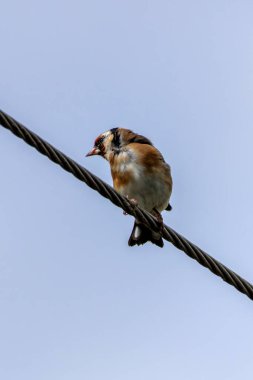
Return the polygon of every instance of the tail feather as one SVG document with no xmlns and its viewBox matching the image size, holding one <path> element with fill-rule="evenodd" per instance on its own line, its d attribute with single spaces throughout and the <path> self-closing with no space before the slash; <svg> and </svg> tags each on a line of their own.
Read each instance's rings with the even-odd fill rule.
<svg viewBox="0 0 253 380">
<path fill-rule="evenodd" d="M 129 239 L 128 244 L 129 246 L 140 245 L 144 244 L 148 241 L 149 241 L 158 246 L 162 248 L 164 244 L 162 238 L 160 234 L 150 230 L 144 225 L 136 221 L 135 221 L 133 229 Z"/>
</svg>

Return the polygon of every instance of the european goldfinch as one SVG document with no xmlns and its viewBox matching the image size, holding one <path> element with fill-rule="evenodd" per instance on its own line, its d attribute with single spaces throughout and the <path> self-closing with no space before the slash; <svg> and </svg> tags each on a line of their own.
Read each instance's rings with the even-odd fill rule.
<svg viewBox="0 0 253 380">
<path fill-rule="evenodd" d="M 110 165 L 114 189 L 145 210 L 153 214 L 163 227 L 161 213 L 164 210 L 172 210 L 169 201 L 172 190 L 172 180 L 170 167 L 165 161 L 162 155 L 153 145 L 150 140 L 127 129 L 121 128 L 114 128 L 103 133 L 96 138 L 93 149 L 85 156 L 100 155 L 108 161 Z M 161 233 L 152 231 L 142 224 L 136 219 L 134 226 L 128 242 L 129 246 L 139 245 L 150 241 L 160 247 L 164 247 Z"/>
</svg>

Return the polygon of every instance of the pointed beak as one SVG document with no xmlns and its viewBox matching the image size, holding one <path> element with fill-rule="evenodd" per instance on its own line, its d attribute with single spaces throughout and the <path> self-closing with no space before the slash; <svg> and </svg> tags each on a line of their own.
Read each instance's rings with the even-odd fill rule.
<svg viewBox="0 0 253 380">
<path fill-rule="evenodd" d="M 86 154 L 86 158 L 87 157 L 95 155 L 99 155 L 100 154 L 100 150 L 96 147 L 94 147 L 91 151 Z"/>
</svg>

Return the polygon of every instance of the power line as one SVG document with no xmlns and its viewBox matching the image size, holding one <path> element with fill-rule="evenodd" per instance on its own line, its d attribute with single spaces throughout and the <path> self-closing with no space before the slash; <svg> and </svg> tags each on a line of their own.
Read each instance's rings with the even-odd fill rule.
<svg viewBox="0 0 253 380">
<path fill-rule="evenodd" d="M 132 204 L 124 197 L 117 193 L 113 188 L 73 160 L 18 122 L 7 114 L 0 110 L 0 124 L 44 155 L 80 180 L 84 182 L 90 187 L 95 190 L 108 199 L 115 205 L 121 208 L 127 213 L 133 216 L 152 230 L 156 231 L 160 231 L 160 225 L 151 214 Z M 228 283 L 233 286 L 242 293 L 243 293 L 253 300 L 253 285 L 248 282 L 237 274 L 215 259 L 168 226 L 164 225 L 162 236 L 166 240 L 195 260 Z"/>
</svg>

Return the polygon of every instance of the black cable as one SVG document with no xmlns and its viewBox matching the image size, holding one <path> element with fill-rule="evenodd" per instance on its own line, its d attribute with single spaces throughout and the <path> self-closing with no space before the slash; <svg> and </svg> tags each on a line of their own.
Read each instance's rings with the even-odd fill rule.
<svg viewBox="0 0 253 380">
<path fill-rule="evenodd" d="M 17 136 L 21 138 L 51 160 L 59 165 L 64 169 L 69 172 L 108 199 L 117 206 L 121 208 L 127 213 L 133 216 L 151 229 L 156 231 L 160 230 L 160 225 L 151 214 L 138 207 L 133 205 L 124 197 L 117 193 L 114 189 L 99 178 L 58 150 L 34 133 L 29 130 L 4 112 L 0 110 L 0 123 L 4 128 L 8 129 Z M 241 292 L 245 294 L 253 301 L 253 285 L 212 257 L 182 236 L 168 226 L 164 225 L 163 234 L 163 238 L 169 242 L 205 267 Z"/>
</svg>

